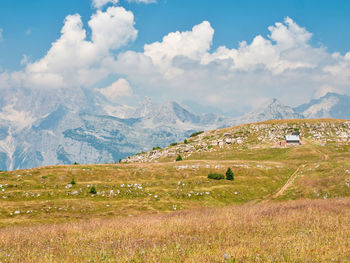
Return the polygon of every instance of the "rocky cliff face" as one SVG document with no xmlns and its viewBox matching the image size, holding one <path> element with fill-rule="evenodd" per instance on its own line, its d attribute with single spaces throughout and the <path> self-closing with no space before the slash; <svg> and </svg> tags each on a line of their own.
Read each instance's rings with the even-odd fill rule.
<svg viewBox="0 0 350 263">
<path fill-rule="evenodd" d="M 60 104 L 53 110 L 48 108 L 43 108 L 42 113 L 38 115 L 38 104 L 33 99 L 31 110 L 29 106 L 22 107 L 14 103 L 7 104 L 0 113 L 0 170 L 12 170 L 47 165 L 81 163 L 110 163 L 117 162 L 122 158 L 138 152 L 148 150 L 155 146 L 163 147 L 175 141 L 181 140 L 195 131 L 231 126 L 235 121 L 228 117 L 221 117 L 213 114 L 197 115 L 187 110 L 176 102 L 171 102 L 160 105 L 148 101 L 135 108 L 130 108 L 122 113 L 128 118 L 120 118 L 106 114 L 104 108 L 107 104 L 100 98 L 93 100 L 91 94 L 82 92 L 78 95 L 86 98 L 83 103 L 73 96 Z M 48 99 L 47 95 L 37 98 L 46 104 Z M 115 109 L 122 106 L 108 104 Z"/>
</svg>

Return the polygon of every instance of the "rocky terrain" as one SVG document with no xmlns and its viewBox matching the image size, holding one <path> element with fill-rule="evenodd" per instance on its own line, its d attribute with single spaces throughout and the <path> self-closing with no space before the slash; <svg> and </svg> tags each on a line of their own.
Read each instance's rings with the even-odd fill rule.
<svg viewBox="0 0 350 263">
<path fill-rule="evenodd" d="M 170 158 L 174 159 L 179 155 L 185 159 L 195 153 L 219 151 L 223 148 L 244 148 L 267 147 L 289 147 L 284 143 L 285 135 L 290 134 L 296 131 L 300 132 L 301 143 L 316 143 L 322 145 L 329 143 L 346 144 L 350 144 L 350 121 L 342 120 L 318 119 L 314 120 L 267 121 L 267 122 L 249 124 L 223 129 L 204 132 L 196 136 L 191 137 L 180 143 L 175 143 L 170 146 L 163 149 L 157 149 L 147 152 L 134 155 L 122 160 L 122 162 L 130 163 L 137 162 L 156 162 L 163 159 Z"/>
<path fill-rule="evenodd" d="M 148 151 L 154 147 L 164 147 L 174 142 L 182 141 L 196 131 L 206 131 L 248 123 L 279 119 L 324 118 L 350 118 L 349 106 L 350 100 L 349 96 L 330 93 L 321 98 L 295 108 L 285 105 L 275 99 L 270 100 L 251 112 L 235 118 L 211 113 L 198 114 L 192 111 L 188 107 L 176 102 L 167 102 L 159 104 L 146 99 L 135 107 L 113 103 L 99 93 L 83 89 L 77 89 L 74 94 L 68 94 L 63 91 L 58 92 L 50 91 L 38 91 L 18 89 L 5 92 L 0 99 L 0 170 L 12 170 L 30 168 L 39 166 L 78 163 L 82 164 L 105 163 L 113 163 L 139 152 Z M 208 144 L 212 147 L 219 145 L 240 145 L 245 139 L 244 135 L 236 137 L 229 136 L 225 138 L 218 138 L 209 142 L 196 141 L 192 138 L 192 143 L 183 146 L 182 153 L 193 152 L 193 149 L 208 149 Z M 163 154 L 170 157 L 178 153 L 171 148 L 169 153 Z M 157 159 L 160 153 L 156 151 L 153 159 Z M 202 137 L 207 137 L 206 132 Z"/>
</svg>

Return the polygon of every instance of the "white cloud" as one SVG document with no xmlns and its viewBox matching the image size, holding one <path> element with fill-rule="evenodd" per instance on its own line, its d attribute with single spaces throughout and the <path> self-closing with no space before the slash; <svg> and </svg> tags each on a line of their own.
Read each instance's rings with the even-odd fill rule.
<svg viewBox="0 0 350 263">
<path fill-rule="evenodd" d="M 118 0 L 92 0 L 92 4 L 94 8 L 100 9 L 102 8 L 109 3 L 116 4 L 120 1 Z"/>
<path fill-rule="evenodd" d="M 293 20 L 287 17 L 283 23 L 277 23 L 273 26 L 268 27 L 270 32 L 269 39 L 266 39 L 260 35 L 256 36 L 250 45 L 245 41 L 241 42 L 238 49 L 228 49 L 225 47 L 219 47 L 216 52 L 209 54 L 209 53 L 204 56 L 201 61 L 202 64 L 207 64 L 216 60 L 232 59 L 231 70 L 246 70 L 266 69 L 275 74 L 281 73 L 287 70 L 291 70 L 303 68 L 314 68 L 315 64 L 307 59 L 301 53 L 305 53 L 309 51 L 309 45 L 308 43 L 312 35 L 303 28 L 299 27 Z M 316 52 L 317 49 L 311 51 Z"/>
<path fill-rule="evenodd" d="M 32 116 L 30 112 L 20 111 L 16 110 L 15 108 L 17 100 L 12 104 L 9 104 L 1 109 L 0 114 L 0 119 L 12 122 L 14 125 L 16 130 L 20 130 L 26 127 L 30 127 L 35 121 L 36 119 Z"/>
<path fill-rule="evenodd" d="M 338 53 L 333 53 L 332 57 L 335 61 L 335 63 L 333 63 L 324 67 L 324 72 L 331 74 L 336 79 L 339 84 L 345 84 L 343 85 L 349 84 L 350 80 L 350 52 L 349 52 L 342 56 Z"/>
<path fill-rule="evenodd" d="M 137 31 L 134 27 L 134 18 L 133 14 L 121 7 L 110 7 L 104 12 L 99 10 L 93 15 L 88 23 L 91 29 L 91 41 L 87 40 L 85 30 L 80 15 L 76 14 L 67 16 L 61 31 L 61 37 L 53 43 L 51 48 L 43 58 L 33 63 L 28 63 L 23 72 L 16 72 L 12 74 L 13 80 L 22 86 L 29 87 L 59 88 L 81 86 L 87 87 L 92 85 L 108 76 L 111 72 L 111 67 L 115 61 L 111 51 L 119 48 L 136 39 L 137 35 Z"/>
<path fill-rule="evenodd" d="M 0 74 L 0 86 L 8 87 L 13 86 L 55 88 L 94 87 L 95 84 L 113 74 L 124 77 L 106 88 L 99 91 L 111 100 L 125 99 L 129 96 L 145 95 L 164 100 L 180 100 L 192 98 L 199 103 L 218 106 L 224 109 L 247 109 L 266 98 L 277 97 L 286 103 L 294 105 L 303 102 L 308 98 L 333 90 L 343 93 L 348 93 L 350 84 L 350 52 L 343 55 L 336 53 L 330 54 L 325 47 L 316 47 L 311 44 L 312 34 L 288 17 L 283 21 L 268 27 L 269 32 L 266 36 L 258 35 L 249 41 L 242 41 L 235 49 L 224 46 L 211 50 L 214 34 L 214 30 L 209 22 L 205 21 L 184 32 L 175 31 L 166 35 L 160 41 L 144 45 L 143 53 L 127 50 L 115 55 L 115 51 L 135 40 L 138 32 L 134 27 L 134 14 L 121 7 L 111 6 L 105 11 L 97 10 L 88 23 L 91 30 L 91 41 L 87 37 L 79 14 L 67 16 L 59 38 L 52 45 L 50 49 L 44 57 L 32 63 L 24 56 L 25 70 L 13 73 L 7 72 Z"/>
<path fill-rule="evenodd" d="M 109 7 L 105 13 L 99 10 L 93 15 L 88 23 L 92 31 L 92 41 L 99 49 L 106 50 L 110 50 L 117 49 L 131 41 L 135 41 L 137 37 L 137 31 L 134 27 L 134 17 L 132 12 L 128 11 L 121 7 Z"/>
<path fill-rule="evenodd" d="M 169 69 L 171 65 L 173 59 L 178 56 L 182 56 L 194 60 L 199 60 L 205 53 L 209 51 L 212 41 L 214 31 L 209 22 L 205 21 L 200 24 L 193 27 L 192 31 L 180 32 L 175 32 L 169 34 L 163 38 L 162 42 L 156 42 L 149 45 L 144 45 L 144 54 L 152 59 L 153 63 L 162 71 L 166 74 L 170 74 Z M 174 69 L 172 72 L 174 73 Z"/>
<path fill-rule="evenodd" d="M 118 101 L 116 100 L 120 97 L 128 97 L 133 95 L 133 92 L 128 81 L 125 79 L 121 78 L 108 87 L 107 88 L 99 89 L 98 91 L 102 94 L 108 99 L 112 101 Z"/>
<path fill-rule="evenodd" d="M 167 98 L 177 100 L 186 99 L 190 97 L 195 98 L 200 102 L 223 107 L 227 109 L 233 106 L 250 108 L 255 101 L 270 97 L 278 97 L 288 104 L 296 104 L 300 102 L 304 102 L 306 97 L 312 97 L 321 86 L 327 85 L 333 87 L 340 92 L 344 92 L 350 84 L 350 52 L 343 56 L 339 54 L 333 55 L 327 52 L 327 48 L 311 46 L 310 42 L 312 34 L 294 22 L 291 18 L 287 17 L 284 21 L 268 27 L 269 35 L 265 37 L 261 35 L 256 36 L 250 43 L 242 41 L 237 48 L 230 49 L 225 46 L 219 47 L 212 52 L 210 50 L 214 34 L 214 30 L 207 21 L 193 27 L 191 31 L 170 33 L 163 38 L 161 42 L 155 42 L 144 46 L 144 52 L 137 52 L 129 51 L 119 55 L 116 70 L 119 74 L 123 74 L 137 87 L 144 87 L 141 91 L 148 95 L 166 94 Z M 342 75 L 339 79 L 334 77 Z"/>
<path fill-rule="evenodd" d="M 0 28 L 0 42 L 2 42 L 4 40 L 3 35 L 3 30 L 4 29 Z"/>
<path fill-rule="evenodd" d="M 156 0 L 126 0 L 129 2 L 144 3 L 146 4 L 155 3 L 158 1 Z"/>
</svg>

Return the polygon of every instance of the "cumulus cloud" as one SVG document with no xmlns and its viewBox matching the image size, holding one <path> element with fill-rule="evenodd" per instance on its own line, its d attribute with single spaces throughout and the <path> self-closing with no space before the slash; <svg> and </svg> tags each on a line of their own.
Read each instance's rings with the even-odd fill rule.
<svg viewBox="0 0 350 263">
<path fill-rule="evenodd" d="M 181 32 L 175 32 L 169 34 L 163 38 L 162 42 L 156 42 L 149 45 L 144 45 L 144 54 L 152 59 L 153 63 L 162 71 L 170 77 L 171 73 L 175 73 L 174 70 L 170 71 L 172 61 L 175 57 L 182 56 L 192 60 L 199 60 L 205 53 L 209 51 L 214 33 L 213 29 L 208 21 L 205 21 L 200 24 L 193 27 L 191 31 Z"/>
<path fill-rule="evenodd" d="M 277 23 L 273 26 L 268 27 L 270 34 L 267 39 L 260 35 L 256 36 L 250 44 L 245 41 L 240 42 L 238 49 L 229 49 L 224 46 L 217 49 L 217 51 L 211 54 L 206 54 L 201 61 L 202 64 L 207 64 L 216 60 L 232 59 L 231 70 L 246 70 L 266 69 L 275 74 L 278 74 L 288 70 L 307 68 L 313 68 L 317 66 L 314 63 L 308 59 L 310 56 L 303 57 L 303 54 L 309 51 L 310 47 L 308 43 L 311 38 L 312 34 L 306 31 L 306 29 L 297 25 L 291 18 L 287 17 L 284 21 L 284 23 Z M 312 51 L 317 53 L 317 48 Z"/>
<path fill-rule="evenodd" d="M 121 97 L 144 95 L 164 100 L 182 100 L 192 98 L 199 103 L 220 107 L 225 110 L 230 109 L 247 109 L 266 98 L 277 97 L 287 104 L 295 105 L 315 96 L 319 96 L 328 91 L 349 92 L 350 76 L 350 52 L 343 55 L 339 53 L 332 54 L 324 47 L 316 47 L 311 44 L 312 34 L 289 17 L 268 27 L 268 35 L 258 35 L 248 41 L 242 41 L 234 48 L 222 46 L 212 50 L 214 30 L 209 22 L 205 21 L 183 32 L 172 32 L 164 36 L 161 41 L 144 45 L 143 52 L 138 52 L 120 48 L 134 41 L 138 33 L 134 26 L 134 14 L 121 7 L 113 6 L 104 11 L 96 10 L 88 23 L 91 30 L 91 38 L 88 38 L 79 14 L 67 16 L 62 29 L 60 38 L 55 41 L 45 56 L 37 61 L 31 62 L 24 56 L 23 63 L 25 67 L 23 71 L 11 73 L 7 72 L 0 74 L 0 86 L 8 87 L 14 85 L 26 87 L 63 88 L 86 87 L 94 88 L 95 84 L 111 75 L 124 77 L 108 87 L 98 91 L 111 100 L 116 100 Z"/>
<path fill-rule="evenodd" d="M 118 0 L 92 0 L 92 4 L 94 8 L 100 9 L 102 8 L 109 3 L 116 4 L 120 1 Z"/>
<path fill-rule="evenodd" d="M 120 97 L 128 97 L 133 95 L 133 92 L 128 81 L 125 79 L 121 78 L 106 88 L 101 89 L 97 90 L 102 94 L 108 99 L 112 101 L 118 101 L 116 100 Z"/>
<path fill-rule="evenodd" d="M 41 59 L 32 63 L 27 63 L 24 71 L 12 73 L 12 77 L 15 82 L 22 86 L 29 87 L 61 88 L 79 86 L 88 87 L 105 78 L 112 72 L 111 68 L 114 61 L 114 57 L 110 52 L 119 48 L 136 39 L 138 33 L 134 26 L 134 18 L 133 14 L 121 7 L 110 7 L 104 12 L 98 10 L 91 18 L 88 24 L 91 29 L 91 41 L 87 40 L 86 31 L 83 27 L 83 23 L 79 14 L 71 15 L 66 17 L 61 33 L 61 37 L 53 43 L 50 49 L 45 56 Z"/>
<path fill-rule="evenodd" d="M 339 54 L 330 54 L 325 47 L 314 47 L 310 45 L 312 34 L 305 28 L 300 26 L 288 16 L 283 22 L 278 22 L 268 27 L 269 33 L 266 37 L 258 35 L 249 43 L 245 41 L 240 42 L 237 48 L 229 48 L 222 46 L 213 51 L 211 49 L 214 34 L 214 30 L 207 21 L 193 27 L 190 31 L 170 33 L 163 38 L 161 42 L 155 42 L 144 46 L 144 52 L 137 52 L 129 51 L 119 55 L 116 69 L 138 86 L 142 86 L 147 94 L 163 94 L 165 91 L 168 97 L 181 100 L 189 97 L 198 98 L 202 103 L 215 104 L 228 108 L 233 105 L 250 107 L 255 101 L 270 97 L 278 97 L 288 104 L 294 104 L 305 101 L 305 97 L 311 97 L 324 85 L 335 87 L 339 91 L 346 89 L 349 84 L 350 73 L 350 52 L 343 56 Z M 339 75 L 339 79 L 334 78 Z"/>
</svg>

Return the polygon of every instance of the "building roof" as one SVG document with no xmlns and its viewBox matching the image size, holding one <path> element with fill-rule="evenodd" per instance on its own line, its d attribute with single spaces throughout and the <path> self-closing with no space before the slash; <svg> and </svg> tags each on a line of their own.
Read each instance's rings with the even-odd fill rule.
<svg viewBox="0 0 350 263">
<path fill-rule="evenodd" d="M 285 136 L 286 140 L 287 141 L 300 141 L 300 136 L 298 135 L 287 135 Z"/>
</svg>

